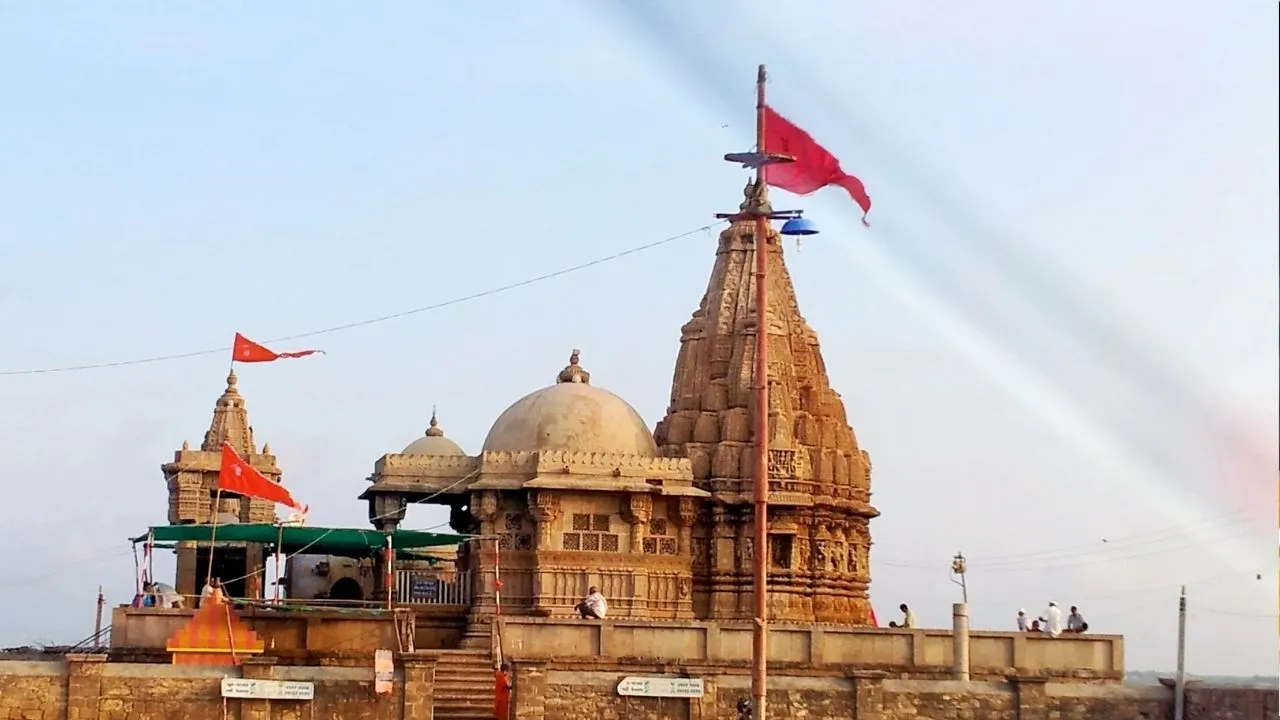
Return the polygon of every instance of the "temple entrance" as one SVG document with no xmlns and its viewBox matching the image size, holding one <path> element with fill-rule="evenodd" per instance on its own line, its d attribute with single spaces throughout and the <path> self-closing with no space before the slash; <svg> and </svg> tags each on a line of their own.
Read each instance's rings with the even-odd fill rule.
<svg viewBox="0 0 1280 720">
<path fill-rule="evenodd" d="M 213 552 L 213 566 L 212 577 L 219 578 L 223 584 L 224 592 L 230 597 L 246 597 L 246 576 L 251 570 L 247 565 L 247 552 L 245 547 L 220 547 Z M 195 586 L 197 594 L 204 587 L 209 568 L 210 554 L 208 548 L 199 548 L 196 560 L 196 579 Z"/>
<path fill-rule="evenodd" d="M 329 592 L 329 597 L 332 600 L 345 601 L 364 601 L 364 592 L 358 581 L 352 578 L 347 577 L 340 579 L 334 583 Z"/>
</svg>

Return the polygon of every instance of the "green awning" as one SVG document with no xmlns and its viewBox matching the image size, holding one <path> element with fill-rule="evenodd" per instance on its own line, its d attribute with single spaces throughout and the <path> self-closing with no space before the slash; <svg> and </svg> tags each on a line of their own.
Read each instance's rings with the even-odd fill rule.
<svg viewBox="0 0 1280 720">
<path fill-rule="evenodd" d="M 155 542 L 208 542 L 212 539 L 218 542 L 247 542 L 274 546 L 281 539 L 281 552 L 288 554 L 303 552 L 310 554 L 364 557 L 386 547 L 386 534 L 370 529 L 279 526 L 272 524 L 233 524 L 219 526 L 215 529 L 210 525 L 171 525 L 150 527 L 149 538 Z M 467 540 L 470 536 L 410 530 L 397 530 L 391 534 L 392 544 L 397 551 L 456 545 Z M 147 541 L 148 534 L 132 539 L 135 543 Z"/>
</svg>

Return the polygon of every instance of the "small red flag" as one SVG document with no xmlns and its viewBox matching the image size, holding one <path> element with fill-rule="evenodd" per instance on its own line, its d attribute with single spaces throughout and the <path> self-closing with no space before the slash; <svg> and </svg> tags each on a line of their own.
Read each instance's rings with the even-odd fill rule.
<svg viewBox="0 0 1280 720">
<path fill-rule="evenodd" d="M 219 491 L 255 498 L 267 500 L 292 507 L 304 513 L 307 512 L 307 506 L 298 503 L 284 486 L 268 479 L 241 458 L 229 444 L 223 443 L 222 448 L 221 462 L 217 485 Z"/>
<path fill-rule="evenodd" d="M 879 628 L 878 622 L 873 606 L 869 610 L 869 618 L 870 624 L 872 628 Z"/>
<path fill-rule="evenodd" d="M 280 359 L 299 358 L 324 352 L 312 349 L 292 352 L 277 353 L 249 339 L 236 332 L 233 347 L 233 362 L 251 363 L 270 362 Z"/>
<path fill-rule="evenodd" d="M 806 195 L 828 185 L 836 185 L 844 188 L 863 211 L 863 224 L 869 226 L 866 217 L 871 208 L 871 200 L 861 180 L 843 171 L 837 158 L 819 144 L 805 131 L 793 124 L 767 105 L 764 109 L 765 115 L 765 143 L 764 152 L 784 154 L 795 158 L 794 162 L 777 164 L 768 166 L 765 177 L 769 185 L 800 195 Z"/>
</svg>

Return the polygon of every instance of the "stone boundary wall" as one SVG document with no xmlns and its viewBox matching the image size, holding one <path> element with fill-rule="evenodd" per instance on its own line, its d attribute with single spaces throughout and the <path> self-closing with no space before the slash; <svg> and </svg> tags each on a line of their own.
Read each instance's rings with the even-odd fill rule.
<svg viewBox="0 0 1280 720">
<path fill-rule="evenodd" d="M 190 667 L 156 663 L 112 663 L 97 655 L 73 655 L 50 661 L 0 661 L 0 720 L 302 720 L 338 718 L 345 720 L 401 720 L 430 717 L 435 687 L 436 657 L 424 654 L 399 655 L 392 694 L 375 697 L 371 662 L 360 667 L 281 665 L 271 658 L 253 658 L 240 667 Z M 906 679 L 872 671 L 798 675 L 775 671 L 770 677 L 771 717 L 847 720 L 1166 720 L 1172 713 L 1172 691 L 1169 687 L 1090 683 L 1021 676 L 967 683 L 950 680 Z M 522 720 L 723 720 L 736 718 L 735 702 L 750 692 L 747 668 L 688 667 L 678 676 L 703 678 L 707 689 L 703 698 L 622 698 L 615 691 L 620 678 L 633 675 L 662 676 L 655 664 L 576 664 L 516 661 L 513 716 Z M 1274 689 L 1213 687 L 1189 684 L 1187 720 L 1275 720 L 1278 696 Z M 222 700 L 219 685 L 226 676 L 315 682 L 314 701 Z"/>
<path fill-rule="evenodd" d="M 769 679 L 770 717 L 854 720 L 1126 720 L 1165 720 L 1172 716 L 1173 694 L 1169 687 L 1051 681 L 1041 677 L 1013 677 L 998 681 L 974 681 L 894 679 L 881 672 L 854 672 L 839 676 L 796 676 L 773 673 Z M 619 697 L 615 689 L 622 677 L 650 675 L 641 667 L 618 666 L 609 671 L 566 670 L 556 663 L 528 662 L 516 664 L 515 693 L 519 720 L 722 720 L 736 717 L 736 702 L 751 693 L 749 673 L 703 675 L 693 671 L 679 677 L 700 677 L 705 683 L 705 696 L 696 699 Z M 1187 720 L 1274 720 L 1277 715 L 1277 693 L 1274 688 L 1214 687 L 1189 684 Z"/>
<path fill-rule="evenodd" d="M 750 662 L 752 651 L 752 632 L 750 624 L 697 621 L 666 622 L 617 620 L 591 621 L 511 617 L 503 619 L 501 633 L 506 654 L 517 659 L 556 661 L 575 660 L 662 664 L 668 663 L 727 664 Z M 894 669 L 914 677 L 945 677 L 950 674 L 954 655 L 954 637 L 949 630 L 919 629 L 905 630 L 788 625 L 779 623 L 769 625 L 769 661 L 784 667 L 839 670 L 853 666 Z M 1009 632 L 971 632 L 968 640 L 972 679 L 1001 679 L 1011 675 L 1121 681 L 1124 668 L 1122 636 L 1093 634 L 1053 637 Z"/>
<path fill-rule="evenodd" d="M 280 666 L 271 658 L 249 658 L 242 667 L 209 667 L 107 662 L 102 655 L 70 655 L 63 659 L 40 661 L 0 661 L 0 720 L 255 720 L 279 718 L 341 718 L 345 720 L 399 720 L 403 718 L 430 717 L 433 693 L 435 659 L 406 656 L 399 657 L 392 693 L 375 697 L 371 654 L 365 667 Z M 224 700 L 221 696 L 221 680 L 226 677 L 314 682 L 316 697 L 311 701 Z"/>
</svg>

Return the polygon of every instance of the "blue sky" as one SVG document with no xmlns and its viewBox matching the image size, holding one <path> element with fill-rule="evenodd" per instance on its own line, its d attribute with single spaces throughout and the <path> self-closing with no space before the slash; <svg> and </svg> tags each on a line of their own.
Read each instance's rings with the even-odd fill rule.
<svg viewBox="0 0 1280 720">
<path fill-rule="evenodd" d="M 788 255 L 802 310 L 821 337 L 828 369 L 874 466 L 873 597 L 881 611 L 909 601 L 923 622 L 944 625 L 956 593 L 945 572 L 954 551 L 969 556 L 973 624 L 1006 629 L 1019 606 L 1036 613 L 1051 599 L 1080 605 L 1096 629 L 1125 633 L 1130 668 L 1172 668 L 1178 584 L 1191 593 L 1189 666 L 1195 672 L 1274 673 L 1277 596 L 1275 537 L 1278 369 L 1276 5 L 1260 3 L 973 2 L 968 4 L 791 2 L 607 3 L 501 1 L 480 4 L 7 3 L 0 16 L 0 254 L 0 390 L 0 467 L 10 495 L 0 528 L 0 646 L 87 636 L 98 584 L 118 603 L 133 592 L 126 537 L 166 517 L 162 464 L 185 438 L 198 444 L 226 374 L 227 354 L 75 373 L 11 373 L 223 348 L 236 330 L 264 341 L 431 304 L 595 259 L 702 226 L 738 203 L 743 173 L 718 158 L 750 145 L 755 64 L 769 63 L 771 101 L 862 176 L 876 202 L 870 232 L 838 189 L 780 203 L 804 208 L 826 231 Z M 259 441 L 270 441 L 291 488 L 313 507 L 313 523 L 363 525 L 367 512 L 356 499 L 375 460 L 420 435 L 435 404 L 445 431 L 472 453 L 505 406 L 552 379 L 576 346 L 595 382 L 628 398 L 651 424 L 664 411 L 680 329 L 704 292 L 715 240 L 704 232 L 608 264 L 437 311 L 298 341 L 328 351 L 324 357 L 243 369 L 240 379 Z M 442 515 L 415 507 L 410 525 L 435 525 Z"/>
</svg>

